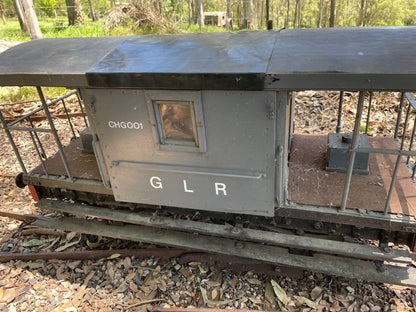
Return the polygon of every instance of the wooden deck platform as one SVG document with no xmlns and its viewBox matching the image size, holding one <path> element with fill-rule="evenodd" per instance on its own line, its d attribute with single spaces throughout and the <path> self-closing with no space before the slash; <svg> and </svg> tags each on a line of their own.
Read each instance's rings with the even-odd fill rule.
<svg viewBox="0 0 416 312">
<path fill-rule="evenodd" d="M 102 181 L 99 171 L 96 159 L 94 154 L 83 153 L 82 150 L 83 149 L 81 139 L 77 138 L 75 141 L 64 147 L 64 151 L 72 174 L 74 178 L 78 178 L 96 180 Z M 66 171 L 59 153 L 47 159 L 45 162 L 48 174 L 58 176 L 67 175 Z M 45 173 L 42 166 L 40 165 L 31 171 L 31 173 L 43 174 Z"/>
<path fill-rule="evenodd" d="M 296 203 L 325 206 L 340 207 L 345 179 L 345 173 L 329 172 L 325 170 L 328 139 L 327 135 L 315 135 L 295 134 L 293 138 L 289 163 L 288 198 Z M 397 156 L 381 154 L 370 154 L 370 175 L 353 175 L 348 199 L 347 208 L 357 208 L 372 211 L 383 211 Z M 411 178 L 411 174 L 403 158 L 399 168 L 397 179 L 391 200 L 390 209 L 391 213 L 416 216 L 416 188 Z M 371 147 L 377 148 L 398 149 L 397 143 L 393 138 L 377 137 L 368 137 Z"/>
</svg>

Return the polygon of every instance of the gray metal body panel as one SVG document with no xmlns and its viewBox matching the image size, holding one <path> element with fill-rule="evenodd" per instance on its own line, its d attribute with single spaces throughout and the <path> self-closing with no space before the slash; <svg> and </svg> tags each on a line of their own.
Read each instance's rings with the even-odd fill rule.
<svg viewBox="0 0 416 312">
<path fill-rule="evenodd" d="M 306 29 L 254 32 L 168 35 L 129 37 L 43 39 L 21 44 L 0 54 L 0 85 L 22 85 L 80 87 L 209 90 L 297 90 L 312 89 L 363 90 L 416 90 L 416 27 L 376 27 L 372 28 L 352 28 Z"/>
<path fill-rule="evenodd" d="M 94 120 L 95 131 L 98 135 L 105 159 L 100 159 L 107 165 L 115 200 L 148 204 L 164 205 L 207 210 L 272 216 L 274 212 L 275 198 L 275 119 L 269 119 L 270 110 L 275 110 L 276 100 L 276 92 L 266 92 L 208 91 L 196 92 L 176 91 L 179 98 L 200 95 L 205 126 L 206 152 L 174 150 L 161 150 L 155 141 L 153 129 L 154 120 L 146 102 L 150 91 L 112 89 L 114 90 L 85 89 L 83 94 L 94 99 L 94 111 L 89 110 L 90 118 Z M 167 93 L 170 97 L 173 91 L 152 91 L 149 96 L 154 100 L 165 99 Z M 140 129 L 115 127 L 114 122 L 142 123 Z"/>
</svg>

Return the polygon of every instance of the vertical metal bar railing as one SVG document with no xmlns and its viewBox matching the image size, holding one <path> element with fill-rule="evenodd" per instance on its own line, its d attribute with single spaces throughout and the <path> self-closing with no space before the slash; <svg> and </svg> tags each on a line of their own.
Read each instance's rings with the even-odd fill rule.
<svg viewBox="0 0 416 312">
<path fill-rule="evenodd" d="M 24 174 L 27 174 L 27 170 L 22 159 L 17 147 L 11 134 L 7 124 L 2 113 L 0 112 L 0 119 L 2 123 L 3 127 L 6 132 L 6 134 L 12 147 Z"/>
<path fill-rule="evenodd" d="M 0 110 L 0 121 L 11 145 L 24 174 L 27 174 L 28 172 L 21 155 L 18 147 L 11 133 L 11 130 L 29 132 L 30 137 L 36 152 L 40 160 L 44 172 L 46 176 L 49 176 L 45 160 L 47 159 L 46 151 L 38 134 L 38 132 L 52 133 L 56 143 L 68 177 L 69 179 L 74 180 L 70 170 L 68 162 L 64 153 L 63 147 L 52 119 L 52 116 L 49 110 L 49 106 L 53 105 L 61 101 L 71 128 L 72 134 L 76 137 L 74 125 L 70 117 L 69 112 L 64 99 L 76 94 L 77 98 L 86 126 L 88 125 L 78 92 L 79 90 L 71 92 L 64 96 L 47 103 L 41 88 L 37 88 L 42 106 L 34 110 L 29 113 L 19 117 L 8 123 Z M 51 128 L 49 129 L 35 127 L 32 116 L 44 110 L 46 117 Z M 26 127 L 14 126 L 17 124 L 24 121 L 29 123 L 30 127 L 24 126 Z"/>
<path fill-rule="evenodd" d="M 340 91 L 340 96 L 338 110 L 338 116 L 337 120 L 336 133 L 340 133 L 341 129 L 342 112 L 343 100 L 344 91 Z"/>
<path fill-rule="evenodd" d="M 33 132 L 38 143 L 42 153 L 41 154 L 43 159 L 47 159 L 47 155 L 45 149 L 44 149 L 40 139 L 37 133 L 37 132 L 33 131 L 35 132 Z M 36 128 L 35 127 L 33 123 L 31 116 L 27 117 L 27 118 L 32 128 Z"/>
<path fill-rule="evenodd" d="M 400 153 L 397 157 L 396 162 L 392 176 L 392 178 L 387 196 L 383 213 L 384 213 L 386 216 L 388 212 L 390 207 L 390 202 L 397 178 L 398 171 L 402 155 Z M 408 121 L 409 120 L 410 112 L 412 108 L 411 104 L 409 101 L 408 108 L 406 114 L 404 126 L 402 136 L 400 147 L 400 151 L 403 151 L 406 134 Z M 402 93 L 402 96 L 401 101 L 403 100 L 404 102 L 404 93 Z"/>
<path fill-rule="evenodd" d="M 37 154 L 41 162 L 42 167 L 46 176 L 48 177 L 49 176 L 44 159 L 43 159 L 34 135 L 34 132 L 36 135 L 36 132 L 32 131 L 29 132 L 29 133 L 36 151 Z"/>
<path fill-rule="evenodd" d="M 69 179 L 74 180 L 64 151 L 56 129 L 51 116 L 49 109 L 42 91 L 41 87 L 36 87 L 40 99 L 47 118 L 57 145 L 63 163 Z"/>
<path fill-rule="evenodd" d="M 415 138 L 416 124 L 416 115 L 413 120 L 413 127 L 410 141 L 409 148 L 408 150 L 411 151 L 413 146 L 414 136 Z M 408 165 L 410 161 L 410 156 L 411 155 L 407 156 L 406 163 Z"/>
<path fill-rule="evenodd" d="M 78 101 L 79 106 L 84 120 L 85 126 L 87 129 L 88 127 L 88 123 L 86 117 L 86 113 L 85 115 L 84 109 L 81 103 L 80 92 L 80 90 L 77 90 L 76 94 Z"/>
<path fill-rule="evenodd" d="M 416 165 L 413 166 L 412 177 L 413 182 L 415 180 L 416 172 Z"/>
<path fill-rule="evenodd" d="M 396 123 L 394 135 L 394 139 L 397 139 L 398 135 L 399 128 L 401 120 L 402 114 L 404 103 L 404 92 L 402 92 L 400 100 L 399 110 L 398 111 L 398 115 Z"/>
<path fill-rule="evenodd" d="M 73 139 L 77 138 L 76 137 L 76 136 L 73 125 L 71 120 L 66 106 L 65 103 L 64 99 L 61 100 L 67 119 L 69 124 L 73 135 Z"/>
<path fill-rule="evenodd" d="M 409 152 L 412 151 L 413 144 L 415 136 L 416 128 L 416 115 L 414 118 L 414 122 L 412 131 L 411 140 L 409 146 Z M 405 93 L 406 98 L 411 106 L 412 106 L 414 111 L 416 111 L 416 102 L 413 96 L 409 93 Z M 412 180 L 415 180 L 416 170 L 416 164 L 413 164 L 412 176 Z M 406 164 L 409 164 L 410 160 L 410 155 L 408 155 L 406 162 Z"/>
<path fill-rule="evenodd" d="M 352 142 L 349 148 L 349 157 L 342 197 L 340 208 L 341 212 L 346 210 L 352 179 L 352 175 L 354 171 L 354 165 L 357 152 L 391 155 L 397 155 L 396 163 L 391 176 L 391 180 L 383 211 L 385 216 L 389 213 L 390 205 L 402 160 L 409 163 L 409 157 L 416 157 L 416 151 L 412 150 L 416 136 L 416 101 L 410 93 L 400 92 L 400 100 L 394 132 L 394 137 L 396 140 L 399 136 L 399 131 L 402 125 L 401 120 L 405 109 L 407 108 L 403 125 L 403 133 L 401 137 L 400 145 L 400 149 L 388 148 L 380 148 L 359 146 L 360 130 L 364 107 L 365 91 L 360 91 L 357 106 L 353 132 Z M 372 107 L 373 97 L 373 93 L 370 94 L 367 112 L 366 128 L 364 132 L 368 133 L 370 116 Z M 408 147 L 408 149 L 406 144 L 409 136 L 406 137 L 412 114 L 414 112 L 413 121 L 413 126 Z M 340 131 L 340 112 L 338 112 L 337 132 Z M 416 164 L 413 166 L 412 179 L 415 180 L 416 172 Z M 340 102 L 339 111 L 341 110 L 342 98 L 340 94 Z"/>
<path fill-rule="evenodd" d="M 362 116 L 364 99 L 364 92 L 360 90 L 359 96 L 356 116 L 353 134 L 352 141 L 350 148 L 349 155 L 349 161 L 346 173 L 346 177 L 344 187 L 342 200 L 341 205 L 341 209 L 343 212 L 346 208 L 351 181 L 353 170 L 355 160 L 356 152 L 358 145 L 360 133 L 359 133 Z"/>
<path fill-rule="evenodd" d="M 365 134 L 368 134 L 369 123 L 370 119 L 371 107 L 373 95 L 373 92 L 370 91 L 370 95 L 368 105 L 368 107 L 366 119 L 366 123 Z"/>
</svg>

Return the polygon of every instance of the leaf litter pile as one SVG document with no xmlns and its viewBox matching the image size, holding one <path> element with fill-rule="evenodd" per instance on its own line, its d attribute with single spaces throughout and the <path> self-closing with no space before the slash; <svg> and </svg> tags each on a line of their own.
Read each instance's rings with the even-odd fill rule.
<svg viewBox="0 0 416 312">
<path fill-rule="evenodd" d="M 55 260 L 11 261 L 0 264 L 0 311 L 151 311 L 161 307 L 194 307 L 297 311 L 400 311 L 413 310 L 416 306 L 415 291 L 402 287 L 361 281 L 305 271 L 302 278 L 260 274 L 253 271 L 240 272 L 217 268 L 202 262 L 179 263 L 175 258 L 165 261 L 154 257 L 143 259 L 120 256 L 116 250 L 155 247 L 148 245 L 113 239 L 47 229 L 35 228 L 26 223 L 6 218 L 0 218 L 0 253 L 33 253 L 58 251 L 63 252 L 111 249 L 115 251 L 111 256 L 97 260 Z M 296 131 L 304 133 L 322 133 L 335 131 L 339 92 L 298 92 L 295 99 Z M 26 189 L 15 188 L 14 176 L 21 171 L 3 130 L 1 131 L 0 182 L 0 202 L 2 211 L 47 215 L 51 212 L 36 209 Z M 392 135 L 395 127 L 400 94 L 374 93 L 368 135 Z M 351 131 L 356 112 L 357 93 L 344 93 L 342 132 Z M 29 169 L 38 164 L 37 154 L 33 150 L 30 138 L 20 133 L 15 133 L 14 137 Z M 1 108 L 7 118 L 14 118 L 34 108 L 38 103 L 26 103 Z M 49 133 L 40 137 L 48 152 L 57 150 Z M 54 121 L 61 135 L 68 126 L 65 119 L 55 118 Z M 74 123 L 76 129 L 83 127 L 83 119 L 77 116 Z M 78 112 L 74 101 L 69 101 L 69 113 Z M 52 114 L 57 115 L 62 113 L 62 108 L 51 106 Z M 36 126 L 47 127 L 46 120 L 36 121 Z M 68 144 L 72 135 L 68 130 L 63 144 Z"/>
</svg>

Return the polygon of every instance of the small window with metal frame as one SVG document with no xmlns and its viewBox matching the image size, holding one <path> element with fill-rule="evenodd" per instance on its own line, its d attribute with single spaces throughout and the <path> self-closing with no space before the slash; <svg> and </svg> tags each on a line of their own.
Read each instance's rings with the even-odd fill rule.
<svg viewBox="0 0 416 312">
<path fill-rule="evenodd" d="M 153 91 L 147 101 L 149 109 L 154 117 L 154 134 L 160 150 L 166 150 L 205 152 L 205 137 L 200 98 L 193 92 L 187 92 L 181 96 L 170 91 L 162 92 Z"/>
</svg>

